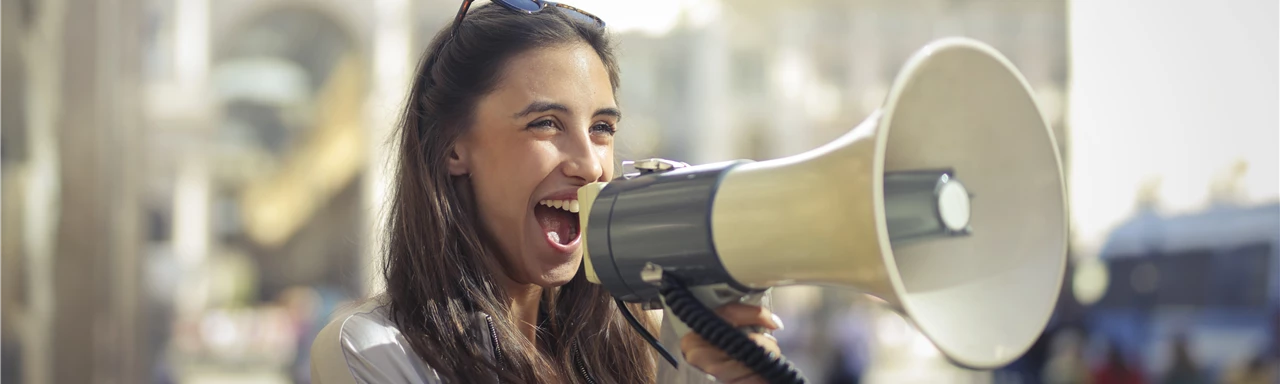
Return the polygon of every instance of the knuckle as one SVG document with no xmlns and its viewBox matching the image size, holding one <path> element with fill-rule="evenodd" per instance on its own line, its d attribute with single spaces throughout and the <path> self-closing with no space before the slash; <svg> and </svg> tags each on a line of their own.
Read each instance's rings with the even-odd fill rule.
<svg viewBox="0 0 1280 384">
<path fill-rule="evenodd" d="M 722 380 L 727 377 L 731 377 L 735 376 L 736 371 L 743 367 L 735 361 L 730 360 L 711 365 L 704 371 Z"/>
<path fill-rule="evenodd" d="M 698 335 L 691 333 L 681 338 L 680 345 L 680 349 L 686 353 L 690 351 L 712 347 L 711 345 Z"/>
<path fill-rule="evenodd" d="M 766 309 L 760 306 L 752 305 L 741 303 L 731 303 L 722 306 L 716 309 L 716 313 L 722 317 L 729 319 L 746 320 L 767 319 L 769 315 Z"/>
<path fill-rule="evenodd" d="M 715 353 L 705 349 L 701 349 L 690 354 L 686 362 L 699 370 L 706 373 L 718 376 L 723 372 L 723 368 L 724 363 L 720 357 Z"/>
<path fill-rule="evenodd" d="M 696 367 L 701 367 L 703 363 L 704 359 L 703 355 L 697 350 L 691 351 L 686 351 L 684 358 L 687 363 Z"/>
</svg>

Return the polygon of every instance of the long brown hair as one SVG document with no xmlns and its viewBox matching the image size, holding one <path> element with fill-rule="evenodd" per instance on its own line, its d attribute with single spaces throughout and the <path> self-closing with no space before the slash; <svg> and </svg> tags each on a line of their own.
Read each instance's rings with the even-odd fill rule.
<svg viewBox="0 0 1280 384">
<path fill-rule="evenodd" d="M 618 87 L 618 69 L 609 39 L 600 28 L 571 19 L 553 7 L 531 16 L 488 4 L 473 9 L 452 38 L 449 25 L 436 35 L 420 62 L 398 129 L 396 171 L 389 209 L 383 273 L 385 278 L 390 315 L 418 356 L 448 383 L 487 382 L 497 372 L 503 383 L 584 382 L 575 364 L 574 345 L 579 346 L 586 368 L 599 383 L 638 383 L 655 381 L 655 359 L 648 345 L 624 320 L 606 289 L 586 281 L 581 271 L 565 286 L 544 290 L 536 344 L 519 333 L 508 306 L 510 299 L 493 274 L 499 264 L 477 216 L 468 179 L 449 175 L 445 163 L 457 138 L 470 126 L 477 101 L 493 89 L 508 59 L 525 51 L 555 45 L 584 42 L 597 52 L 609 74 L 614 91 Z M 485 352 L 484 319 L 477 313 L 490 316 L 503 353 L 495 365 Z M 652 333 L 657 330 L 649 316 L 636 316 Z M 640 307 L 630 307 L 631 312 L 640 314 Z"/>
</svg>

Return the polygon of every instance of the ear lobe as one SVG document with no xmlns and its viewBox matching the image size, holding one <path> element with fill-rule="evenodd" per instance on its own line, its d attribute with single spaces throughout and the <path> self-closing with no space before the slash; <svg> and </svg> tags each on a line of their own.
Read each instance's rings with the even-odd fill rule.
<svg viewBox="0 0 1280 384">
<path fill-rule="evenodd" d="M 450 151 L 446 161 L 447 163 L 448 170 L 451 176 L 461 176 L 469 174 L 469 165 L 465 156 L 465 148 L 460 144 L 455 144 Z"/>
</svg>

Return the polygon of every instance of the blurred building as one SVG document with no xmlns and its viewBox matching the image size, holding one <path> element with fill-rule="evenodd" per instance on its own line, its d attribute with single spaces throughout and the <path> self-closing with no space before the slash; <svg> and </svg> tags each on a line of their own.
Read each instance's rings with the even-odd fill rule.
<svg viewBox="0 0 1280 384">
<path fill-rule="evenodd" d="M 387 31 L 375 25 L 375 8 L 368 4 L 318 1 L 231 1 L 183 0 L 67 1 L 4 1 L 4 215 L 5 331 L 5 382 L 190 382 L 233 379 L 305 380 L 307 341 L 335 303 L 364 295 L 371 218 L 364 192 L 373 145 L 365 106 L 374 76 L 375 34 Z"/>
</svg>

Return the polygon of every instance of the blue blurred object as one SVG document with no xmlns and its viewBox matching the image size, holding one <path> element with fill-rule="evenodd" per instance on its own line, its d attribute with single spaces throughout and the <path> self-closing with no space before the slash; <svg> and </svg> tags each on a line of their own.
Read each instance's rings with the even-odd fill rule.
<svg viewBox="0 0 1280 384">
<path fill-rule="evenodd" d="M 1243 364 L 1273 346 L 1272 319 L 1280 308 L 1280 214 L 1280 204 L 1249 207 L 1220 207 L 1198 214 L 1164 217 L 1149 212 L 1141 214 L 1114 230 L 1099 256 L 1107 266 L 1109 278 L 1105 296 L 1087 311 L 1085 322 L 1095 334 L 1115 341 L 1120 347 L 1141 357 L 1140 363 L 1148 377 L 1165 377 L 1174 366 L 1175 344 L 1184 334 L 1188 357 L 1198 362 L 1202 377 L 1215 378 L 1225 369 Z"/>
</svg>

